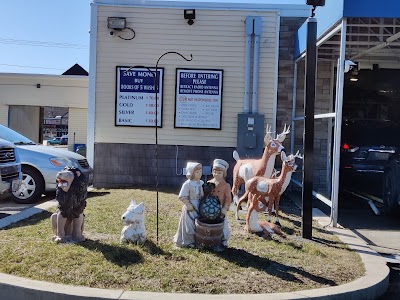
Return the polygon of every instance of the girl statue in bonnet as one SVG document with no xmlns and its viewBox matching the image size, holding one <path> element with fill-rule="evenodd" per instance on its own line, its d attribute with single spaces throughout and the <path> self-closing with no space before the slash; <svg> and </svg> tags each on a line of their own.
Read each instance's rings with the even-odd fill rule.
<svg viewBox="0 0 400 300">
<path fill-rule="evenodd" d="M 215 188 L 212 192 L 212 195 L 218 197 L 221 205 L 221 216 L 224 220 L 224 224 L 222 241 L 222 245 L 227 248 L 228 244 L 228 240 L 230 235 L 230 232 L 227 219 L 226 214 L 229 209 L 232 202 L 231 185 L 225 181 L 229 164 L 225 160 L 221 159 L 215 159 L 213 162 L 213 166 L 212 171 L 213 179 L 207 181 L 215 184 Z"/>
<path fill-rule="evenodd" d="M 188 162 L 186 168 L 186 176 L 188 179 L 183 183 L 178 197 L 183 203 L 183 205 L 177 231 L 174 237 L 175 246 L 180 247 L 184 247 L 195 248 L 195 219 L 199 216 L 197 212 L 198 212 L 200 200 L 204 195 L 202 186 L 204 182 L 201 180 L 202 172 L 202 164 L 195 162 Z"/>
</svg>

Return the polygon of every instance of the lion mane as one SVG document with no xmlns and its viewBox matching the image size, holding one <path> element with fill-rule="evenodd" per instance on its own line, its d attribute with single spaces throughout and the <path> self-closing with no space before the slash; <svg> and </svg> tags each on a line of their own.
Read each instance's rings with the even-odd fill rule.
<svg viewBox="0 0 400 300">
<path fill-rule="evenodd" d="M 63 177 L 63 174 L 68 174 L 68 172 L 72 172 L 73 176 L 72 182 L 67 182 L 70 186 L 68 190 L 64 191 L 58 184 L 56 191 L 56 199 L 59 203 L 58 208 L 60 212 L 63 217 L 69 219 L 74 218 L 78 218 L 83 212 L 86 206 L 87 192 L 87 177 L 76 168 L 74 167 L 66 167 L 60 172 L 59 172 L 57 180 Z"/>
</svg>

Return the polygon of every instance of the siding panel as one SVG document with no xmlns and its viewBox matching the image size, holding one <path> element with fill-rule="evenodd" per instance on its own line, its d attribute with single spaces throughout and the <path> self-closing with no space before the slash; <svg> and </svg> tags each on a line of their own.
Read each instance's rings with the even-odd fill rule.
<svg viewBox="0 0 400 300">
<path fill-rule="evenodd" d="M 99 6 L 98 17 L 96 93 L 95 143 L 117 143 L 154 144 L 155 136 L 155 129 L 142 127 L 115 127 L 115 122 L 116 66 L 131 66 L 140 65 L 154 67 L 160 55 L 168 51 L 177 51 L 186 56 L 193 55 L 193 61 L 187 62 L 177 55 L 166 55 L 159 61 L 159 66 L 164 68 L 164 83 L 162 128 L 158 130 L 159 143 L 167 145 L 182 145 L 228 147 L 235 147 L 237 140 L 237 115 L 243 111 L 245 48 L 245 39 L 244 22 L 247 16 L 261 16 L 263 24 L 260 46 L 260 65 L 258 99 L 258 112 L 265 115 L 266 123 L 272 123 L 273 115 L 275 75 L 277 60 L 275 56 L 276 46 L 277 17 L 275 12 L 206 10 L 196 9 L 196 21 L 191 27 L 183 17 L 182 9 L 168 9 L 123 7 Z M 224 69 L 223 87 L 222 130 L 185 129 L 174 128 L 175 100 L 175 71 L 177 67 L 183 68 Z M 107 17 L 116 15 L 127 18 L 127 26 L 135 30 L 136 36 L 131 42 L 120 39 L 116 35 L 128 38 L 131 34 L 128 29 L 111 37 L 106 23 Z"/>
<path fill-rule="evenodd" d="M 68 130 L 68 150 L 74 150 L 74 144 L 87 144 L 87 126 L 88 118 L 87 109 L 71 108 L 69 109 Z"/>
<path fill-rule="evenodd" d="M 76 76 L 46 75 L 14 74 L 0 74 L 0 104 L 17 105 L 52 106 L 65 107 L 69 107 L 88 108 L 88 78 L 85 76 Z M 37 84 L 40 84 L 40 88 L 37 88 Z"/>
<path fill-rule="evenodd" d="M 0 104 L 0 124 L 2 124 L 6 126 L 8 126 L 8 115 L 9 107 L 8 105 Z"/>
</svg>

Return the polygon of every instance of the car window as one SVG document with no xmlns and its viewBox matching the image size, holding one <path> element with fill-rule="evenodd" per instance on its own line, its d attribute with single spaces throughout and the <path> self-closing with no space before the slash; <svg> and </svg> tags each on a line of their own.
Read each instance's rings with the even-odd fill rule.
<svg viewBox="0 0 400 300">
<path fill-rule="evenodd" d="M 22 135 L 5 126 L 0 124 L 0 138 L 4 139 L 15 144 L 35 144 L 34 142 Z"/>
<path fill-rule="evenodd" d="M 400 127 L 390 121 L 377 120 L 363 119 L 353 119 L 351 120 L 344 120 L 342 128 L 342 139 L 349 143 L 360 145 L 383 145 L 400 146 L 400 141 L 396 137 L 400 136 Z"/>
</svg>

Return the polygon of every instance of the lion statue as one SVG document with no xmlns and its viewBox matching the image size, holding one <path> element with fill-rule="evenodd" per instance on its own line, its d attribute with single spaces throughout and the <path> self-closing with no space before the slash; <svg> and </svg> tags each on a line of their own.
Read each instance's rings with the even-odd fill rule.
<svg viewBox="0 0 400 300">
<path fill-rule="evenodd" d="M 62 171 L 58 172 L 56 178 L 57 184 L 56 195 L 56 199 L 59 203 L 57 212 L 50 217 L 54 235 L 52 239 L 55 243 L 76 242 L 85 241 L 83 234 L 84 216 L 83 212 L 86 206 L 87 192 L 87 178 L 78 168 L 66 166 Z"/>
</svg>

